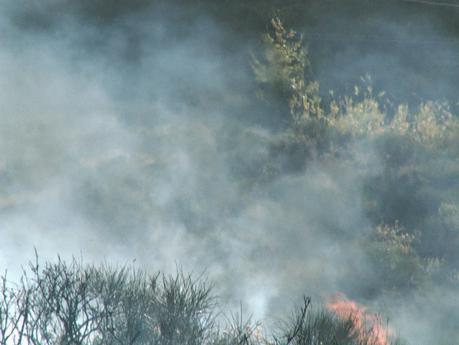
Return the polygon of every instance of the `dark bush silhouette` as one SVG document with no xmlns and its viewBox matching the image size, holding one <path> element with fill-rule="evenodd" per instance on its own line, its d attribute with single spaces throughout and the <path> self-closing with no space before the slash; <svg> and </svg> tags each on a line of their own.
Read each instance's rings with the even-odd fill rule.
<svg viewBox="0 0 459 345">
<path fill-rule="evenodd" d="M 323 310 L 311 311 L 309 298 L 305 298 L 297 316 L 284 324 L 283 331 L 269 331 L 262 329 L 261 324 L 243 320 L 242 313 L 231 318 L 217 318 L 217 300 L 212 293 L 211 285 L 202 278 L 196 280 L 180 271 L 174 276 L 156 274 L 150 275 L 132 268 L 115 268 L 108 266 L 86 266 L 75 260 L 68 263 L 59 258 L 56 263 L 46 262 L 42 267 L 37 259 L 23 275 L 19 284 L 9 284 L 5 275 L 1 279 L 0 298 L 0 344 L 67 345 L 103 345 L 107 344 L 134 345 L 196 345 L 200 344 L 221 345 L 265 344 L 276 345 L 350 344 L 369 345 L 372 331 L 368 330 L 368 339 L 356 333 L 354 320 L 350 317 L 343 320 L 331 312 Z M 223 322 L 216 319 L 228 320 Z"/>
</svg>

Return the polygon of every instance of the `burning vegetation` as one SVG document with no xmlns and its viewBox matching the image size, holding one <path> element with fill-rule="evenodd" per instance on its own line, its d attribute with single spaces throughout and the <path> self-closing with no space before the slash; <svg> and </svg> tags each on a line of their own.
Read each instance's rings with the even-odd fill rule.
<svg viewBox="0 0 459 345">
<path fill-rule="evenodd" d="M 0 226 L 2 232 L 0 258 L 17 265 L 24 249 L 35 245 L 48 254 L 62 249 L 74 254 L 83 248 L 91 260 L 131 260 L 134 254 L 140 266 L 173 272 L 173 260 L 186 265 L 187 270 L 206 268 L 227 300 L 217 300 L 209 284 L 182 273 L 166 275 L 65 261 L 34 263 L 15 285 L 4 277 L 0 282 L 0 345 L 391 345 L 398 340 L 380 315 L 344 296 L 353 296 L 371 306 L 384 304 L 404 338 L 416 344 L 450 344 L 459 338 L 457 296 L 459 289 L 459 104 L 454 100 L 399 96 L 399 82 L 416 86 L 397 73 L 409 65 L 430 90 L 435 83 L 420 72 L 414 60 L 387 67 L 386 45 L 399 44 L 401 35 L 413 55 L 421 55 L 408 32 L 398 33 L 400 26 L 379 25 L 381 16 L 367 22 L 378 27 L 375 43 L 385 54 L 376 58 L 350 47 L 344 24 L 339 46 L 379 65 L 384 74 L 397 74 L 392 90 L 377 77 L 355 75 L 343 85 L 331 85 L 318 80 L 326 74 L 347 76 L 359 59 L 328 56 L 319 74 L 312 71 L 314 56 L 323 36 L 307 49 L 308 33 L 304 26 L 292 31 L 287 12 L 309 13 L 308 1 L 300 1 L 303 11 L 285 1 L 232 1 L 188 0 L 179 2 L 215 6 L 215 11 L 239 3 L 261 15 L 265 2 L 285 9 L 266 11 L 261 44 L 253 44 L 252 36 L 241 44 L 226 31 L 230 26 L 209 22 L 193 11 L 182 27 L 177 12 L 161 0 L 171 17 L 132 9 L 125 18 L 123 11 L 132 1 L 43 1 L 24 7 L 19 0 L 5 0 L 7 16 L 0 12 L 1 35 L 9 36 L 0 52 L 3 113 L 0 117 Z M 263 320 L 289 310 L 286 301 L 297 296 L 335 293 L 344 292 L 326 303 L 305 298 L 295 315 L 278 327 L 246 321 L 242 316 L 222 317 L 220 302 L 236 304 L 242 299 Z M 348 6 L 348 1 L 316 1 L 330 9 Z M 456 56 L 440 49 L 429 49 L 429 54 L 439 52 L 454 63 Z M 321 29 L 328 32 L 334 25 L 327 17 Z M 47 18 L 47 13 L 66 13 L 67 6 L 72 14 Z M 353 39 L 365 43 L 370 36 L 358 34 Z M 381 44 L 379 29 L 390 36 Z M 380 6 L 363 0 L 370 11 Z M 151 5 L 159 1 L 142 0 L 133 2 Z M 348 11 L 353 25 L 357 11 Z M 94 5 L 96 16 L 86 19 Z M 417 1 L 433 7 L 434 1 Z M 434 72 L 430 59 L 424 63 Z M 402 1 L 410 7 L 415 1 Z M 322 90 L 324 85 L 337 91 Z"/>
<path fill-rule="evenodd" d="M 340 318 L 343 320 L 351 320 L 353 325 L 353 332 L 362 343 L 367 343 L 377 345 L 389 345 L 391 344 L 390 340 L 392 333 L 388 326 L 383 324 L 382 320 L 378 314 L 369 312 L 366 307 L 348 299 L 341 295 L 337 295 L 326 305 L 327 309 L 335 313 Z"/>
<path fill-rule="evenodd" d="M 135 269 L 86 266 L 74 260 L 69 264 L 61 260 L 56 263 L 45 263 L 43 267 L 37 260 L 23 276 L 19 285 L 12 285 L 7 282 L 6 276 L 2 276 L 0 287 L 0 344 L 5 345 L 147 345 L 391 345 L 389 329 L 383 327 L 378 317 L 367 312 L 366 308 L 343 298 L 335 299 L 327 305 L 327 309 L 311 308 L 311 298 L 304 298 L 302 306 L 293 318 L 286 321 L 280 330 L 268 330 L 259 323 L 244 320 L 242 313 L 231 317 L 221 317 L 218 312 L 219 304 L 209 283 L 201 279 L 195 279 L 180 272 L 174 276 L 155 274 L 150 275 Z"/>
</svg>

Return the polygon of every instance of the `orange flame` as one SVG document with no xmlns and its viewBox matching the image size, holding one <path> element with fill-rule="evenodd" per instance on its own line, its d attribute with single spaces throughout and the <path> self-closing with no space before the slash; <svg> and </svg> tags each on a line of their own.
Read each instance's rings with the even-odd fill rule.
<svg viewBox="0 0 459 345">
<path fill-rule="evenodd" d="M 389 337 L 392 333 L 390 329 L 384 326 L 377 314 L 373 314 L 368 312 L 366 307 L 349 300 L 344 295 L 337 295 L 331 299 L 326 308 L 335 313 L 340 318 L 344 320 L 350 319 L 353 323 L 354 331 L 360 341 L 376 345 L 390 345 Z"/>
</svg>

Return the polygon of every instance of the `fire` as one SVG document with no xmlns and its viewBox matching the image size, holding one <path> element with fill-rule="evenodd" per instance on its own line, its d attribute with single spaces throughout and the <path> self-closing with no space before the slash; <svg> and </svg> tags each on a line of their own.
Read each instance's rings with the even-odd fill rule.
<svg viewBox="0 0 459 345">
<path fill-rule="evenodd" d="M 335 313 L 341 319 L 346 320 L 351 319 L 353 323 L 354 331 L 360 341 L 370 344 L 379 345 L 391 345 L 389 340 L 392 333 L 390 329 L 382 324 L 381 319 L 375 314 L 368 312 L 366 307 L 349 300 L 345 296 L 339 295 L 331 299 L 331 300 L 327 305 L 327 309 Z"/>
</svg>

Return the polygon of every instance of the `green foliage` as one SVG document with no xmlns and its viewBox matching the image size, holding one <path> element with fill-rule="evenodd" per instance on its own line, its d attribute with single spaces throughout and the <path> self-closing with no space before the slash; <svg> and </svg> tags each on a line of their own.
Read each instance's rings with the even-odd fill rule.
<svg viewBox="0 0 459 345">
<path fill-rule="evenodd" d="M 262 59 L 253 58 L 252 67 L 256 79 L 259 84 L 261 95 L 273 103 L 287 100 L 291 115 L 291 127 L 298 133 L 317 139 L 324 134 L 324 130 L 316 130 L 323 126 L 334 131 L 343 141 L 343 137 L 361 138 L 387 134 L 395 134 L 409 137 L 426 146 L 442 146 L 449 145 L 453 140 L 457 140 L 459 132 L 459 122 L 451 113 L 447 103 L 430 101 L 422 102 L 416 111 L 410 111 L 407 105 L 401 104 L 397 107 L 394 115 L 390 117 L 384 112 L 387 102 L 384 91 L 374 96 L 370 75 L 362 79 L 363 87 L 355 85 L 353 94 L 340 99 L 331 99 L 330 104 L 325 104 L 318 95 L 319 85 L 313 78 L 310 68 L 308 52 L 303 42 L 303 36 L 295 31 L 286 29 L 278 17 L 271 20 L 272 32 L 263 36 L 265 51 Z"/>
<path fill-rule="evenodd" d="M 263 39 L 265 43 L 265 50 L 262 62 L 256 58 L 253 59 L 252 67 L 256 78 L 260 85 L 260 95 L 264 97 L 274 97 L 278 100 L 288 99 L 288 105 L 290 109 L 292 126 L 299 126 L 306 122 L 311 118 L 320 118 L 322 114 L 320 106 L 320 98 L 318 95 L 318 83 L 310 79 L 310 67 L 307 50 L 303 47 L 303 37 L 292 30 L 286 30 L 279 18 L 274 18 L 271 22 L 273 29 L 273 33 L 264 35 Z"/>
<path fill-rule="evenodd" d="M 445 101 L 421 101 L 417 106 L 391 103 L 384 92 L 375 93 L 370 76 L 364 76 L 361 85 L 356 85 L 352 93 L 342 97 L 331 96 L 327 102 L 318 96 L 319 86 L 312 76 L 307 50 L 304 45 L 302 35 L 288 29 L 277 18 L 272 21 L 272 32 L 264 36 L 265 52 L 262 61 L 255 59 L 252 65 L 255 77 L 266 100 L 272 104 L 286 104 L 285 113 L 290 112 L 289 126 L 274 135 L 269 144 L 270 159 L 269 163 L 273 178 L 282 174 L 296 174 L 303 171 L 316 162 L 331 160 L 340 160 L 359 167 L 358 173 L 362 184 L 363 210 L 374 230 L 363 238 L 355 238 L 368 257 L 373 279 L 368 278 L 369 297 L 383 293 L 402 294 L 442 283 L 454 284 L 459 270 L 459 255 L 457 250 L 459 243 L 459 150 L 459 120 Z M 364 150 L 368 156 L 373 166 L 361 165 L 359 155 Z"/>
<path fill-rule="evenodd" d="M 397 293 L 418 287 L 425 279 L 423 263 L 413 248 L 413 243 L 415 240 L 415 236 L 406 232 L 399 224 L 395 223 L 393 226 L 383 225 L 377 226 L 365 246 L 367 252 L 374 271 L 375 277 L 371 277 L 370 281 L 380 289 Z"/>
</svg>

